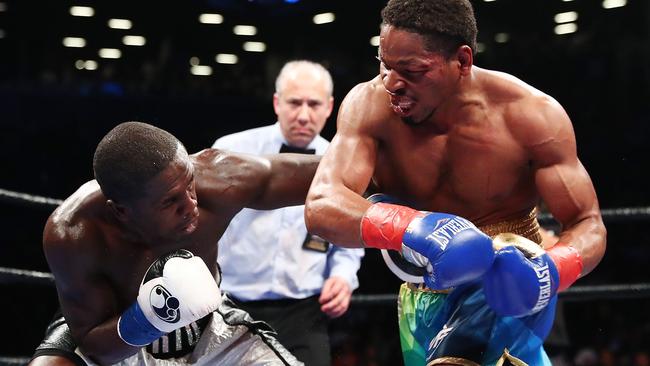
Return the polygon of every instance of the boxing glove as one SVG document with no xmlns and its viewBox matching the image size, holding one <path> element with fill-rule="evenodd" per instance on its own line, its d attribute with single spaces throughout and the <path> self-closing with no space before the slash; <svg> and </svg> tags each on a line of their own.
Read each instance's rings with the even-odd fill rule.
<svg viewBox="0 0 650 366">
<path fill-rule="evenodd" d="M 411 256 L 409 249 L 413 250 L 427 258 L 429 264 L 427 273 L 424 277 L 424 281 L 428 288 L 439 290 L 453 287 L 479 279 L 490 267 L 494 259 L 494 252 L 491 239 L 479 230 L 469 221 L 457 215 L 429 212 L 422 212 L 403 206 L 386 203 L 374 203 L 365 213 L 361 222 L 362 241 L 369 247 L 402 251 L 405 256 Z"/>
<path fill-rule="evenodd" d="M 494 311 L 501 316 L 509 316 L 518 317 L 531 315 L 545 308 L 558 291 L 565 289 L 578 278 L 582 269 L 582 262 L 578 253 L 574 248 L 564 245 L 557 245 L 546 251 L 537 244 L 516 234 L 507 233 L 497 235 L 494 239 L 494 244 L 496 251 L 494 264 L 484 276 L 483 281 L 484 290 L 487 302 Z"/>
<path fill-rule="evenodd" d="M 123 341 L 132 346 L 145 346 L 165 334 L 201 318 L 216 310 L 222 300 L 220 289 L 210 271 L 201 258 L 194 256 L 190 251 L 180 249 L 161 257 L 151 264 L 142 281 L 136 301 L 122 314 L 118 321 L 118 334 Z"/>
</svg>

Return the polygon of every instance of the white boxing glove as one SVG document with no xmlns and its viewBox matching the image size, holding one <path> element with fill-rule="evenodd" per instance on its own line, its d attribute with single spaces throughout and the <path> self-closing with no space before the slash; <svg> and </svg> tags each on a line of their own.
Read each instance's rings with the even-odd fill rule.
<svg viewBox="0 0 650 366">
<path fill-rule="evenodd" d="M 222 301 L 221 292 L 212 274 L 201 258 L 194 256 L 191 252 L 181 249 L 168 254 L 157 259 L 148 269 L 141 284 L 136 302 L 123 313 L 118 322 L 118 335 L 128 344 L 134 346 L 145 346 L 164 334 L 189 324 L 215 311 Z"/>
</svg>

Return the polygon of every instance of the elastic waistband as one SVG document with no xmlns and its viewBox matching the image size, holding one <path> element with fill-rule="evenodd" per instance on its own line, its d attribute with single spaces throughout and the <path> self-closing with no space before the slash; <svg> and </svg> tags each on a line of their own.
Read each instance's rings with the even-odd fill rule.
<svg viewBox="0 0 650 366">
<path fill-rule="evenodd" d="M 537 212 L 536 208 L 533 208 L 528 215 L 523 217 L 480 226 L 479 229 L 489 236 L 494 237 L 499 234 L 504 233 L 513 233 L 524 237 L 541 245 L 542 239 L 539 224 L 537 220 Z"/>
<path fill-rule="evenodd" d="M 436 290 L 430 289 L 425 286 L 424 283 L 418 283 L 420 284 L 406 282 L 404 283 L 411 291 L 418 292 L 426 292 L 444 294 L 450 293 L 452 289 Z"/>
</svg>

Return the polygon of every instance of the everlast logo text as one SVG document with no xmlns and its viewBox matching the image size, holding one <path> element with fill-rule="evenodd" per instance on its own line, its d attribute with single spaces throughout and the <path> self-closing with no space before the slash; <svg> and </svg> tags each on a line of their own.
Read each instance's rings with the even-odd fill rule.
<svg viewBox="0 0 650 366">
<path fill-rule="evenodd" d="M 439 221 L 439 225 L 442 224 L 442 226 L 437 227 L 432 233 L 427 236 L 427 239 L 433 239 L 441 245 L 441 249 L 444 250 L 451 239 L 455 235 L 462 231 L 470 228 L 474 228 L 474 225 L 469 221 L 458 217 L 451 219 L 445 219 L 449 221 L 441 220 Z"/>
<path fill-rule="evenodd" d="M 544 264 L 543 266 L 539 267 L 534 267 L 540 284 L 540 289 L 536 305 L 533 309 L 533 312 L 537 312 L 547 306 L 551 298 L 552 293 L 551 288 L 551 277 L 549 268 L 548 264 Z"/>
</svg>

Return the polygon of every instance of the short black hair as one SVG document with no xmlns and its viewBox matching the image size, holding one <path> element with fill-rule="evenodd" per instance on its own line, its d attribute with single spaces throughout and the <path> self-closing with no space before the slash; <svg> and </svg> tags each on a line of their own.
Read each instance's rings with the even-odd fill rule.
<svg viewBox="0 0 650 366">
<path fill-rule="evenodd" d="M 117 202 L 132 202 L 135 197 L 144 194 L 143 190 L 146 183 L 162 171 L 175 159 L 178 150 L 182 145 L 179 140 L 166 131 L 148 124 L 140 122 L 126 122 L 120 124 L 107 133 L 102 139 L 95 150 L 93 161 L 93 167 L 95 178 L 99 184 L 103 193 L 107 198 Z"/>
<path fill-rule="evenodd" d="M 390 25 L 411 32 L 416 33 L 424 37 L 429 51 L 439 52 L 448 57 L 454 53 L 459 46 L 468 45 L 474 53 L 476 49 L 477 26 L 472 4 L 467 0 L 389 0 L 381 13 L 383 25 Z"/>
</svg>

